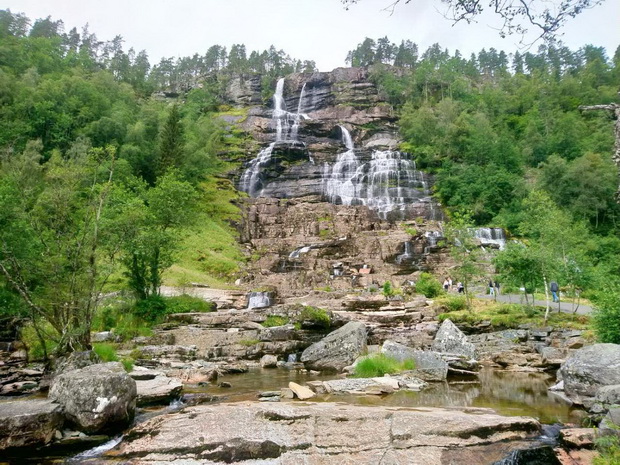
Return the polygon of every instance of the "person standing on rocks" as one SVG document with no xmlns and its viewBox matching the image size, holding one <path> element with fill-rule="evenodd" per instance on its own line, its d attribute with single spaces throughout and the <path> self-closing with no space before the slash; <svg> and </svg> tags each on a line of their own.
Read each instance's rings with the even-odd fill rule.
<svg viewBox="0 0 620 465">
<path fill-rule="evenodd" d="M 559 287 L 557 282 L 553 281 L 550 284 L 550 290 L 552 294 L 553 302 L 555 303 L 560 301 L 559 298 Z"/>
<path fill-rule="evenodd" d="M 457 281 L 457 291 L 459 294 L 463 294 L 464 292 L 464 287 L 463 283 L 459 281 L 458 283 Z"/>
<path fill-rule="evenodd" d="M 446 292 L 448 292 L 450 286 L 448 278 L 445 278 L 443 283 L 443 287 Z"/>
<path fill-rule="evenodd" d="M 489 284 L 488 282 L 489 290 L 489 294 L 493 296 L 495 296 L 495 292 L 493 280 L 491 279 L 489 279 Z"/>
</svg>

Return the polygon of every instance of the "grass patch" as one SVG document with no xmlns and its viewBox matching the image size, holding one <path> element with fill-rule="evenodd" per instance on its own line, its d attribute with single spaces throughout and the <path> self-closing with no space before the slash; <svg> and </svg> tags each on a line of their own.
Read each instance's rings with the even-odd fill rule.
<svg viewBox="0 0 620 465">
<path fill-rule="evenodd" d="M 301 326 L 307 325 L 315 327 L 325 328 L 329 328 L 331 325 L 331 319 L 329 315 L 326 310 L 317 307 L 309 306 L 303 306 L 300 313 L 298 314 L 297 319 L 298 323 L 301 323 Z"/>
<path fill-rule="evenodd" d="M 166 308 L 166 314 L 201 312 L 212 312 L 216 310 L 216 306 L 214 302 L 206 301 L 200 298 L 184 294 L 184 295 L 165 298 Z"/>
<path fill-rule="evenodd" d="M 360 378 L 381 377 L 387 374 L 394 374 L 415 369 L 415 362 L 409 359 L 401 362 L 384 354 L 375 354 L 365 358 L 358 363 L 355 367 L 354 377 Z"/>
<path fill-rule="evenodd" d="M 276 315 L 269 315 L 266 320 L 262 323 L 262 326 L 267 327 L 274 327 L 281 326 L 285 325 L 289 323 L 289 319 L 285 317 Z"/>
<path fill-rule="evenodd" d="M 112 344 L 106 343 L 94 343 L 93 346 L 93 350 L 99 357 L 103 362 L 111 362 L 118 361 L 119 359 L 116 353 L 116 348 Z"/>
<path fill-rule="evenodd" d="M 239 345 L 240 344 L 247 347 L 253 346 L 259 344 L 261 341 L 257 339 L 243 339 L 239 341 Z"/>
<path fill-rule="evenodd" d="M 545 309 L 540 307 L 529 307 L 517 304 L 501 304 L 475 299 L 472 310 L 461 310 L 448 312 L 438 315 L 439 322 L 448 318 L 456 324 L 463 324 L 476 325 L 484 321 L 490 321 L 491 325 L 498 329 L 514 329 L 523 324 L 530 324 L 534 326 L 543 326 Z M 590 317 L 586 315 L 580 315 L 561 313 L 550 312 L 547 325 L 559 328 L 584 330 L 590 328 Z"/>
<path fill-rule="evenodd" d="M 464 295 L 447 295 L 438 298 L 434 302 L 436 307 L 437 307 L 443 312 L 454 312 L 464 310 L 467 308 L 467 301 Z"/>
<path fill-rule="evenodd" d="M 94 343 L 93 346 L 93 350 L 99 357 L 103 362 L 115 362 L 120 361 L 124 368 L 126 372 L 132 372 L 134 364 L 134 360 L 130 358 L 119 359 L 118 355 L 117 355 L 115 346 L 113 344 L 105 343 Z"/>
<path fill-rule="evenodd" d="M 229 223 L 240 218 L 239 208 L 232 203 L 240 197 L 230 180 L 222 178 L 213 177 L 200 184 L 201 199 L 194 227 L 186 230 L 178 249 L 177 257 L 174 265 L 165 272 L 163 276 L 164 284 L 182 286 L 190 282 L 199 282 L 213 287 L 222 288 L 229 287 L 245 258 L 237 240 L 237 232 Z"/>
</svg>

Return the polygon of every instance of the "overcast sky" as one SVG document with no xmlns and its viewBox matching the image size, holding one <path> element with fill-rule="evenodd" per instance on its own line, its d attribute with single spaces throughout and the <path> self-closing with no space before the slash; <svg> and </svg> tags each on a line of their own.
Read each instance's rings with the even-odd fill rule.
<svg viewBox="0 0 620 465">
<path fill-rule="evenodd" d="M 12 12 L 22 12 L 32 19 L 50 16 L 54 19 L 62 19 L 67 30 L 74 26 L 80 27 L 87 23 L 100 40 L 109 40 L 120 34 L 125 40 L 125 49 L 147 50 L 152 65 L 164 57 L 204 54 L 209 46 L 219 44 L 228 47 L 235 43 L 244 43 L 249 51 L 266 49 L 272 44 L 296 58 L 315 60 L 321 72 L 345 65 L 345 55 L 366 37 L 377 38 L 387 36 L 395 43 L 407 38 L 418 44 L 422 51 L 436 42 L 452 51 L 459 49 L 464 56 L 491 46 L 511 53 L 518 49 L 519 37 L 500 38 L 489 15 L 470 25 L 460 24 L 454 26 L 436 10 L 443 7 L 439 0 L 414 0 L 408 5 L 399 5 L 393 15 L 381 10 L 392 0 L 363 0 L 346 11 L 339 0 L 0 0 L 0 9 L 10 8 Z M 610 57 L 620 44 L 620 0 L 605 0 L 602 5 L 586 11 L 570 22 L 563 30 L 563 42 L 574 50 L 588 43 L 605 47 Z"/>
</svg>

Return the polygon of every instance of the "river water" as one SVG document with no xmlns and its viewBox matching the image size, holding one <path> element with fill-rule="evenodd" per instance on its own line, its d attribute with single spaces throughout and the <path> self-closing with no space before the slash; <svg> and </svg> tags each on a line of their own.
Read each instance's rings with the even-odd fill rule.
<svg viewBox="0 0 620 465">
<path fill-rule="evenodd" d="M 554 378 L 546 374 L 510 372 L 490 369 L 483 369 L 477 378 L 452 379 L 449 383 L 429 383 L 429 387 L 420 392 L 399 391 L 386 396 L 326 395 L 316 397 L 312 401 L 323 402 L 341 402 L 369 406 L 375 405 L 399 407 L 478 407 L 492 408 L 500 414 L 508 416 L 529 416 L 537 419 L 544 424 L 580 424 L 585 415 L 582 410 L 573 408 L 548 393 L 548 387 L 555 383 Z M 290 381 L 302 384 L 308 381 L 334 379 L 338 375 L 317 374 L 280 368 L 276 369 L 253 369 L 247 373 L 220 377 L 219 382 L 229 383 L 232 387 L 226 388 L 213 385 L 201 387 L 187 387 L 184 392 L 190 396 L 194 394 L 205 394 L 213 396 L 219 402 L 258 401 L 258 392 L 278 390 L 287 386 Z M 55 452 L 44 448 L 35 453 L 0 458 L 0 465 L 37 464 L 47 465 L 65 463 L 75 464 L 98 463 L 97 457 L 105 448 L 68 452 Z M 142 422 L 151 417 L 172 412 L 184 407 L 177 401 L 164 408 L 139 409 L 135 422 Z M 110 442 L 110 447 L 114 446 L 117 442 Z"/>
</svg>

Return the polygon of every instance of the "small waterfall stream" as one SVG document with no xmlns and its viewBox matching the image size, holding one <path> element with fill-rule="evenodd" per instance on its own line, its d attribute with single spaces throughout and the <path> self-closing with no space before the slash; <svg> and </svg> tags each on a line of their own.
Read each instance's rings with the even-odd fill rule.
<svg viewBox="0 0 620 465">
<path fill-rule="evenodd" d="M 240 185 L 240 189 L 253 197 L 260 196 L 263 185 L 261 177 L 261 170 L 270 163 L 274 147 L 279 143 L 293 143 L 297 142 L 299 126 L 302 119 L 309 119 L 309 117 L 301 112 L 304 108 L 303 101 L 305 94 L 305 83 L 302 88 L 298 105 L 297 113 L 291 113 L 287 111 L 283 94 L 285 78 L 281 78 L 277 81 L 276 90 L 273 96 L 274 107 L 272 117 L 272 124 L 276 130 L 276 140 L 260 151 L 256 157 L 248 163 L 248 167 L 241 178 Z"/>
<path fill-rule="evenodd" d="M 364 205 L 376 211 L 380 218 L 385 219 L 389 213 L 395 211 L 404 212 L 407 205 L 425 198 L 430 203 L 430 196 L 427 183 L 422 172 L 417 170 L 415 161 L 408 159 L 406 154 L 398 151 L 386 150 L 376 150 L 372 152 L 370 160 L 364 161 L 358 157 L 349 131 L 341 125 L 342 139 L 347 150 L 338 155 L 336 162 L 332 165 L 325 163 L 323 174 L 324 195 L 331 203 L 347 205 Z"/>
<path fill-rule="evenodd" d="M 506 243 L 506 236 L 504 230 L 501 228 L 476 228 L 474 231 L 475 238 L 479 239 L 481 246 L 487 246 L 496 247 L 500 250 L 504 250 Z"/>
</svg>

